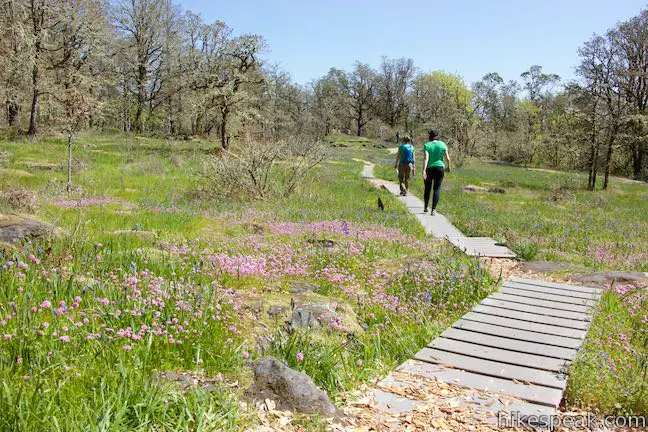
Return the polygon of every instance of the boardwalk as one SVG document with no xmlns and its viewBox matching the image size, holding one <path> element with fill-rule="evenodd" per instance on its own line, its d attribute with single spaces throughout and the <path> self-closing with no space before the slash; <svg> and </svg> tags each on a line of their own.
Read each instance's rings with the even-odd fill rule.
<svg viewBox="0 0 648 432">
<path fill-rule="evenodd" d="M 463 252 L 471 256 L 479 256 L 501 258 L 515 258 L 516 254 L 504 246 L 497 244 L 493 239 L 486 237 L 467 237 L 451 224 L 449 220 L 444 216 L 438 213 L 433 216 L 423 213 L 424 205 L 423 201 L 412 195 L 405 197 L 399 196 L 400 192 L 399 186 L 395 183 L 376 179 L 373 173 L 373 165 L 366 162 L 362 173 L 363 177 L 375 184 L 383 187 L 398 197 L 404 204 L 415 216 L 428 234 L 438 238 L 443 238 L 447 240 Z"/>
<path fill-rule="evenodd" d="M 472 402 L 490 412 L 502 410 L 519 412 L 523 415 L 554 414 L 562 399 L 566 386 L 568 369 L 583 341 L 592 319 L 593 311 L 601 292 L 598 288 L 578 286 L 513 277 L 504 283 L 500 290 L 486 298 L 409 360 L 397 368 L 399 372 L 431 378 L 468 388 L 511 397 L 518 402 L 508 403 L 487 401 L 478 397 Z M 498 257 L 515 257 L 514 253 L 490 239 L 466 237 L 441 215 L 434 217 L 422 214 L 422 204 L 418 198 L 409 196 L 401 199 L 409 210 L 416 215 L 429 234 L 444 238 L 470 255 Z M 415 408 L 415 403 L 404 396 L 377 390 L 374 395 L 383 407 L 390 411 L 403 411 Z M 392 193 L 399 194 L 398 186 L 392 183 L 374 179 L 372 165 L 365 165 L 363 176 L 378 186 L 386 187 Z M 382 387 L 398 386 L 398 379 L 391 375 L 381 382 Z"/>
</svg>

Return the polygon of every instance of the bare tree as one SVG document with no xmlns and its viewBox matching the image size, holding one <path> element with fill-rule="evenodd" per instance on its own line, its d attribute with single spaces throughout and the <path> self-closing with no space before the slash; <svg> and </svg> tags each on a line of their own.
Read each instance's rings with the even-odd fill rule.
<svg viewBox="0 0 648 432">
<path fill-rule="evenodd" d="M 144 112 L 147 104 L 151 103 L 159 93 L 161 84 L 161 65 L 165 54 L 166 40 L 168 36 L 169 22 L 175 19 L 173 7 L 170 0 L 119 0 L 115 6 L 113 14 L 114 25 L 123 38 L 123 44 L 121 48 L 128 85 L 130 81 L 134 81 L 134 89 L 129 88 L 125 89 L 134 93 L 135 97 L 135 105 L 134 130 L 141 133 L 144 129 Z"/>
<path fill-rule="evenodd" d="M 25 65 L 29 63 L 29 46 L 26 31 L 27 12 L 25 3 L 12 0 L 5 0 L 0 3 L 0 74 L 3 93 L 3 99 L 6 115 L 6 120 L 9 127 L 16 127 L 21 109 L 21 94 L 26 90 Z"/>
<path fill-rule="evenodd" d="M 412 83 L 415 72 L 413 60 L 409 59 L 389 59 L 383 57 L 379 70 L 376 77 L 376 110 L 382 120 L 389 125 L 393 130 L 403 118 L 408 107 L 407 100 L 407 93 Z"/>
<path fill-rule="evenodd" d="M 362 136 L 365 126 L 373 119 L 373 115 L 376 98 L 376 73 L 368 65 L 357 62 L 352 72 L 347 72 L 333 68 L 329 73 L 338 85 L 344 92 L 349 105 L 351 116 L 355 124 L 357 136 Z"/>
</svg>

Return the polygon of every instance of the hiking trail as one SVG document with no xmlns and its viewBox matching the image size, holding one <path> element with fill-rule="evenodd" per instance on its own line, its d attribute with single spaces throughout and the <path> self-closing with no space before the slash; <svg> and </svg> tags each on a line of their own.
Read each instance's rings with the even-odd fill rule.
<svg viewBox="0 0 648 432">
<path fill-rule="evenodd" d="M 499 291 L 487 297 L 414 356 L 381 381 L 372 395 L 377 406 L 387 414 L 398 415 L 417 409 L 420 404 L 403 390 L 411 386 L 411 381 L 402 377 L 416 376 L 470 389 L 457 403 L 485 413 L 518 412 L 520 416 L 542 416 L 555 415 L 566 388 L 569 366 L 583 342 L 602 290 L 598 288 L 512 277 L 505 281 Z M 428 234 L 445 239 L 468 255 L 482 257 L 515 258 L 515 253 L 491 239 L 466 237 L 443 216 L 422 214 L 423 204 L 419 198 L 411 196 L 397 197 L 417 218 Z M 361 175 L 378 188 L 382 187 L 399 196 L 399 185 L 374 177 L 372 164 L 362 161 L 365 165 Z"/>
</svg>

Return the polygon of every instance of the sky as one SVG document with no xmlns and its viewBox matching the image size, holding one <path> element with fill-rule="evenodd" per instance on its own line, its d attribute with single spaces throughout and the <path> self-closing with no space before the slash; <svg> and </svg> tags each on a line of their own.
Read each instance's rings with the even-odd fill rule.
<svg viewBox="0 0 648 432">
<path fill-rule="evenodd" d="M 578 62 L 578 48 L 595 33 L 602 33 L 619 22 L 636 15 L 648 5 L 648 0 L 462 0 L 345 0 L 178 0 L 183 8 L 200 14 L 208 22 L 221 20 L 234 29 L 236 34 L 251 33 L 263 36 L 268 46 L 264 59 L 290 73 L 295 82 L 305 84 L 326 74 L 331 67 L 349 70 L 357 60 L 377 68 L 383 55 L 392 58 L 412 58 L 419 72 L 442 70 L 461 75 L 469 85 L 490 72 L 497 72 L 506 80 L 515 79 L 532 65 L 540 65 L 546 73 L 555 73 L 567 80 L 574 78 L 574 68 Z"/>
</svg>

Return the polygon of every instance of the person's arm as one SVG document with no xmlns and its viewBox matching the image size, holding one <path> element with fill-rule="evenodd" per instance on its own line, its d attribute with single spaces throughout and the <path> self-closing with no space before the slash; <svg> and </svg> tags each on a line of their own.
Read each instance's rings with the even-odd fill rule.
<svg viewBox="0 0 648 432">
<path fill-rule="evenodd" d="M 428 163 L 429 157 L 428 153 L 425 151 L 425 147 L 423 151 L 424 155 L 424 159 L 423 166 L 421 171 L 422 171 L 423 180 L 425 181 L 426 179 L 426 168 Z"/>
<path fill-rule="evenodd" d="M 450 172 L 451 172 L 451 158 L 450 158 L 448 150 L 446 148 L 446 153 L 445 151 L 444 155 L 446 161 L 447 171 Z"/>
<path fill-rule="evenodd" d="M 398 167 L 400 160 L 400 147 L 399 147 L 397 152 L 396 153 L 396 160 L 394 166 L 395 169 L 398 169 Z"/>
<path fill-rule="evenodd" d="M 412 151 L 412 160 L 413 158 L 412 165 L 412 175 L 415 175 L 416 169 L 416 158 L 415 154 L 416 154 L 414 147 L 412 145 L 413 150 Z"/>
</svg>

